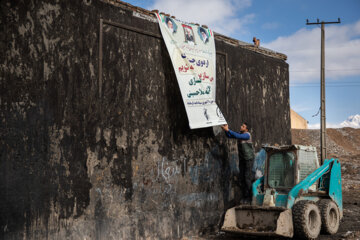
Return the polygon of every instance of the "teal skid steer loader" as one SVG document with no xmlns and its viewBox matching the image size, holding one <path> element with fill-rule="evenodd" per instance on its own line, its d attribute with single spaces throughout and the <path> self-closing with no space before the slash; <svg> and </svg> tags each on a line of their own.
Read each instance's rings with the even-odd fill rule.
<svg viewBox="0 0 360 240">
<path fill-rule="evenodd" d="M 246 235 L 294 237 L 308 239 L 314 239 L 318 237 L 321 231 L 327 234 L 335 234 L 338 230 L 343 213 L 341 181 L 341 169 L 340 162 L 336 159 L 325 160 L 322 166 L 319 165 L 315 147 L 311 147 L 295 145 L 290 146 L 272 147 L 264 147 L 266 154 L 264 176 L 255 181 L 252 186 L 252 201 L 251 205 L 241 205 L 227 210 L 221 230 L 227 232 Z"/>
</svg>

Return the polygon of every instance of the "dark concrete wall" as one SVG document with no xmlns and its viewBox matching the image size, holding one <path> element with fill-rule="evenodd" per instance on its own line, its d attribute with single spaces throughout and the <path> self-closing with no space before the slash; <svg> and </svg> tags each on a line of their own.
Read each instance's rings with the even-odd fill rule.
<svg viewBox="0 0 360 240">
<path fill-rule="evenodd" d="M 104 24 L 103 35 L 103 79 L 98 81 L 99 17 L 160 35 L 157 23 L 143 17 L 133 16 L 134 12 L 95 0 L 73 1 L 0 1 L 0 117 L 0 238 L 11 239 L 140 239 L 144 238 L 171 239 L 197 235 L 217 228 L 225 209 L 239 202 L 241 196 L 235 176 L 238 172 L 237 142 L 225 138 L 223 133 L 215 136 L 212 128 L 189 130 L 185 111 L 167 50 L 162 39 Z M 217 54 L 217 101 L 231 127 L 236 131 L 242 121 L 250 122 L 257 149 L 264 143 L 289 144 L 291 140 L 289 112 L 288 64 L 283 61 L 217 40 L 216 49 L 228 55 L 227 69 L 224 54 Z"/>
</svg>

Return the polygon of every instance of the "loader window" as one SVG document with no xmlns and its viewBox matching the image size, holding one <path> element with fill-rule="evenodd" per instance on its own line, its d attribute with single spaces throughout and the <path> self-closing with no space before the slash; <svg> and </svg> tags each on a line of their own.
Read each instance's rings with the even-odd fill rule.
<svg viewBox="0 0 360 240">
<path fill-rule="evenodd" d="M 269 160 L 268 177 L 268 185 L 273 188 L 282 187 L 286 188 L 293 187 L 294 183 L 294 174 L 295 156 L 293 152 L 287 152 L 283 153 L 276 153 L 271 155 Z"/>
</svg>

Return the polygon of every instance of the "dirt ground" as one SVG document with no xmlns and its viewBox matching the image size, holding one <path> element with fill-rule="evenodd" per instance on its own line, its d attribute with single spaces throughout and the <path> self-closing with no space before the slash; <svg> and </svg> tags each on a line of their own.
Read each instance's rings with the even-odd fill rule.
<svg viewBox="0 0 360 240">
<path fill-rule="evenodd" d="M 335 158 L 339 159 L 342 165 L 342 179 L 344 216 L 340 224 L 340 227 L 337 234 L 332 236 L 326 235 L 322 235 L 318 238 L 322 240 L 329 239 L 360 239 L 360 129 L 346 128 L 340 129 L 327 129 L 327 136 L 326 140 L 327 152 L 327 158 Z M 306 130 L 292 129 L 292 144 L 316 146 L 319 154 L 320 142 L 320 131 L 307 129 Z M 234 236 L 221 232 L 217 232 L 203 237 L 197 237 L 191 239 L 275 239 L 273 238 L 253 238 L 248 236 L 242 237 Z"/>
</svg>

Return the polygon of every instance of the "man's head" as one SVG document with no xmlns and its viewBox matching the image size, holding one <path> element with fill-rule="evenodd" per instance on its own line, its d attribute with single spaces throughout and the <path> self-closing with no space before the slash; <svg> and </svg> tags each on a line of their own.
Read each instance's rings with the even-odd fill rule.
<svg viewBox="0 0 360 240">
<path fill-rule="evenodd" d="M 243 123 L 242 124 L 240 128 L 240 132 L 249 132 L 249 125 L 245 122 Z"/>
</svg>

